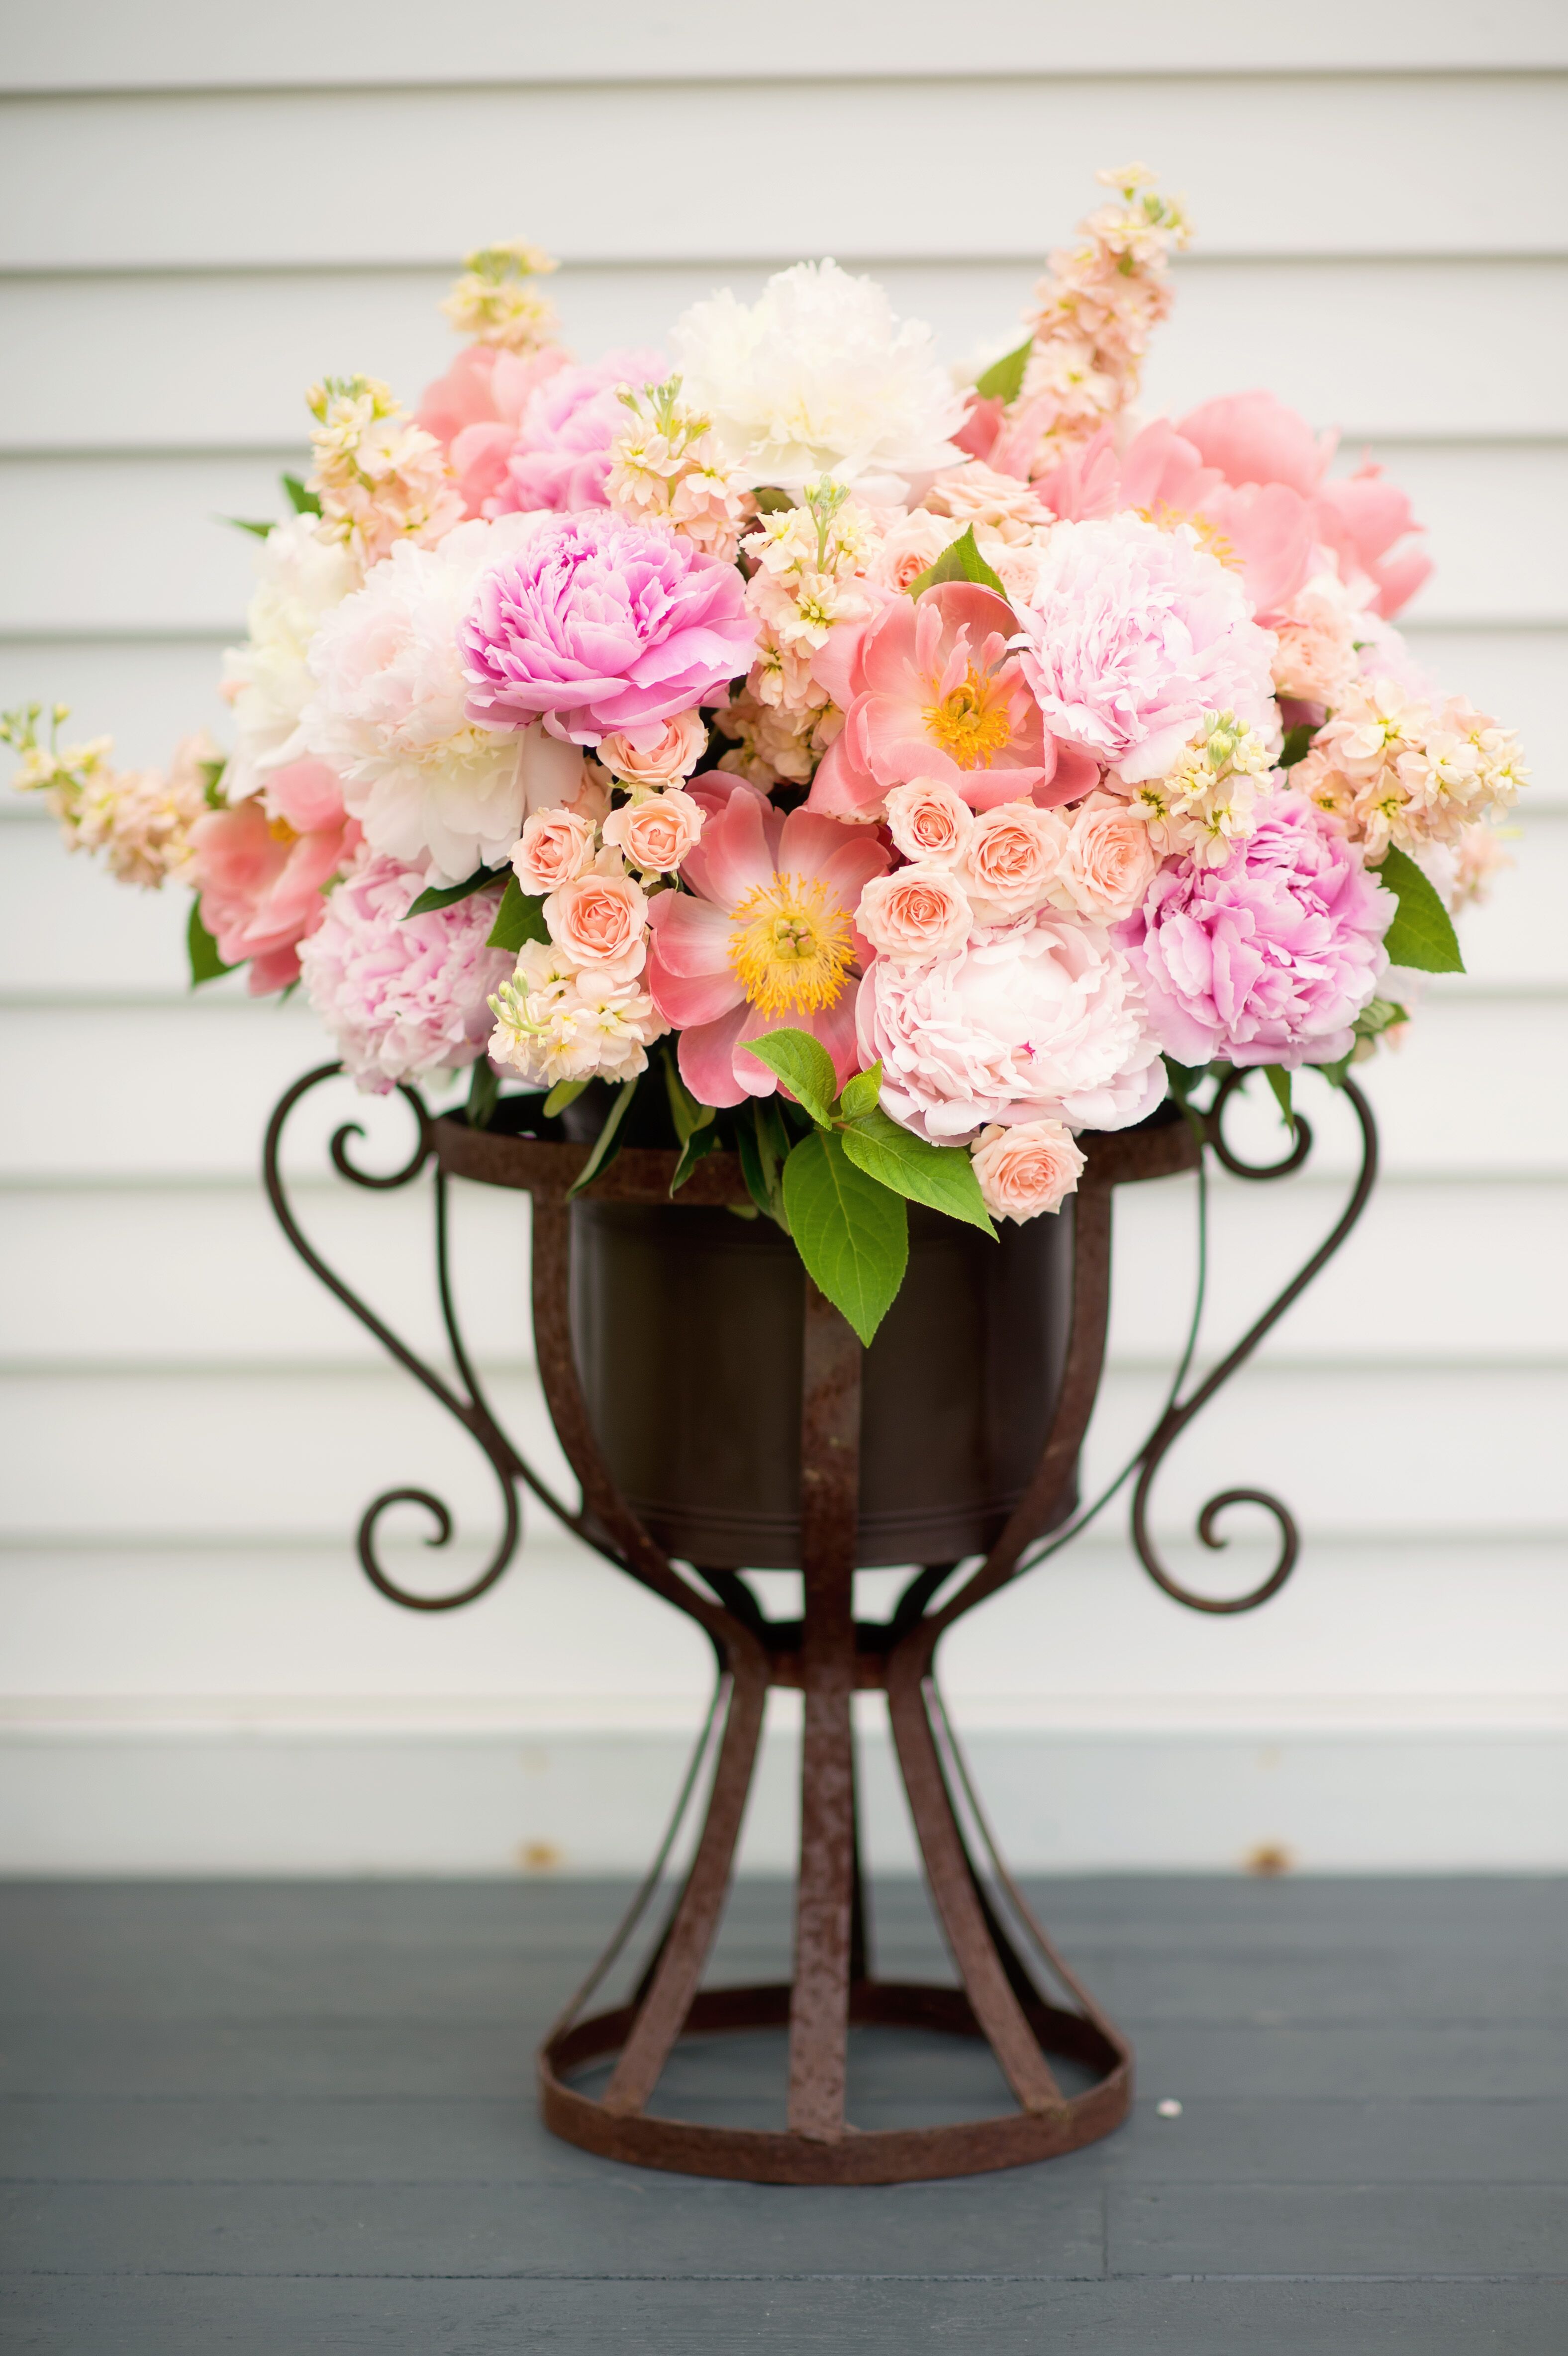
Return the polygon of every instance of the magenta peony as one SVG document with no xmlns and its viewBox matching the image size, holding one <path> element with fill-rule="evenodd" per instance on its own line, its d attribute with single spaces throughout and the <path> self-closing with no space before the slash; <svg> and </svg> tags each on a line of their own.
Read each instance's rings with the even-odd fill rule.
<svg viewBox="0 0 1568 2356">
<path fill-rule="evenodd" d="M 614 350 L 592 365 L 564 367 L 548 374 L 529 397 L 485 510 L 491 514 L 543 509 L 564 512 L 608 506 L 606 491 L 612 444 L 626 427 L 628 413 L 617 392 L 618 385 L 663 381 L 669 365 L 658 351 Z"/>
<path fill-rule="evenodd" d="M 494 893 L 477 893 L 442 910 L 410 918 L 406 912 L 425 884 L 424 874 L 385 856 L 363 851 L 327 901 L 325 917 L 300 954 L 305 992 L 336 1042 L 347 1069 L 364 1092 L 385 1094 L 400 1080 L 474 1062 L 493 1028 L 489 999 L 512 973 L 513 957 L 485 946 L 498 907 Z"/>
<path fill-rule="evenodd" d="M 200 920 L 227 965 L 250 961 L 246 985 L 253 996 L 285 989 L 300 975 L 299 945 L 320 926 L 328 906 L 322 892 L 360 842 L 360 828 L 345 815 L 340 783 L 331 768 L 306 759 L 270 773 L 263 794 L 205 814 L 190 829 L 191 880 L 199 894 Z"/>
<path fill-rule="evenodd" d="M 1117 932 L 1143 980 L 1152 1024 L 1162 1047 L 1182 1065 L 1196 1066 L 1219 1057 L 1240 1066 L 1331 1063 L 1351 1051 L 1353 1020 L 1370 1001 L 1388 961 L 1381 944 L 1398 904 L 1362 866 L 1342 831 L 1298 792 L 1285 789 L 1262 805 L 1254 830 L 1220 867 L 1171 866 L 1156 878 L 1139 914 Z"/>
<path fill-rule="evenodd" d="M 1047 910 L 1010 924 L 977 929 L 954 955 L 908 966 L 880 957 L 862 982 L 856 1006 L 861 1062 L 884 1064 L 883 1106 L 892 1118 L 935 1143 L 968 1142 L 984 1127 L 1057 1119 L 1075 1128 L 1121 1129 L 1141 1119 L 1160 1101 L 1166 1081 L 1130 960 L 1106 931 Z"/>
<path fill-rule="evenodd" d="M 1273 638 L 1254 623 L 1240 580 L 1203 549 L 1186 526 L 1168 532 L 1128 513 L 1108 520 L 1056 526 L 1041 559 L 1036 594 L 1020 612 L 1021 632 L 1013 642 L 1050 729 L 1083 746 L 1131 783 L 1157 777 L 1168 772 L 1207 712 L 1225 712 L 1268 734 L 1276 724 L 1271 669 Z"/>
<path fill-rule="evenodd" d="M 613 731 L 660 742 L 664 723 L 705 700 L 713 701 L 754 659 L 756 625 L 744 607 L 744 584 L 736 567 L 711 557 L 666 530 L 627 524 L 607 511 L 590 511 L 542 524 L 517 552 L 485 573 L 457 637 L 469 687 L 467 714 L 491 728 L 523 726 L 540 718 L 555 736 L 593 744 Z"/>
</svg>

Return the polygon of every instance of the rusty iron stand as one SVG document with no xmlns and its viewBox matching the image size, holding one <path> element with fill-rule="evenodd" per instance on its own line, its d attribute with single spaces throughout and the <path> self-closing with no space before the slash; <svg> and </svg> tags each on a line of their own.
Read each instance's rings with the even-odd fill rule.
<svg viewBox="0 0 1568 2356">
<path fill-rule="evenodd" d="M 1085 1141 L 1090 1157 L 1074 1205 L 1073 1301 L 1066 1370 L 1036 1470 L 990 1554 L 976 1566 L 930 1565 L 912 1578 L 886 1622 L 856 1621 L 854 1608 L 862 1348 L 843 1318 L 807 1280 L 802 1407 L 802 1618 L 771 1622 L 742 1574 L 682 1570 L 661 1551 L 616 1487 L 590 1425 L 570 1342 L 571 1199 L 587 1148 L 470 1129 L 460 1117 L 433 1118 L 413 1088 L 401 1089 L 419 1125 L 415 1153 L 390 1175 L 370 1176 L 351 1160 L 352 1122 L 337 1130 L 329 1149 L 338 1173 L 363 1186 L 397 1188 L 433 1162 L 440 1305 L 462 1395 L 424 1363 L 326 1266 L 295 1220 L 278 1165 L 284 1127 L 298 1100 L 340 1069 L 330 1064 L 303 1076 L 281 1099 L 266 1132 L 264 1181 L 284 1231 L 315 1273 L 471 1433 L 493 1466 L 503 1500 L 503 1529 L 487 1567 L 461 1590 L 432 1598 L 401 1588 L 376 1557 L 379 1516 L 399 1502 L 425 1509 L 440 1547 L 453 1533 L 447 1507 L 426 1490 L 397 1488 L 374 1500 L 360 1524 L 360 1561 L 381 1592 L 413 1610 L 451 1610 L 483 1593 L 505 1570 L 521 1537 L 520 1482 L 584 1541 L 704 1628 L 719 1663 L 706 1812 L 682 1888 L 629 2002 L 585 2019 L 581 2011 L 651 1901 L 700 1762 L 631 1917 L 540 2049 L 542 2115 L 552 2131 L 606 2158 L 689 2173 L 777 2182 L 880 2183 L 973 2173 L 1054 2157 L 1108 2134 L 1125 2117 L 1132 2098 L 1133 2052 L 1033 1920 L 981 1816 L 934 1679 L 937 1644 L 956 1620 L 1037 1559 L 1039 1536 L 1063 1520 L 1101 1377 L 1110 1303 L 1112 1198 L 1115 1185 L 1199 1169 L 1205 1144 L 1237 1176 L 1273 1180 L 1301 1167 L 1313 1143 L 1305 1120 L 1285 1160 L 1259 1167 L 1239 1159 L 1221 1134 L 1225 1107 L 1242 1076 L 1228 1074 L 1201 1117 Z M 551 1417 L 583 1493 L 575 1509 L 537 1477 L 507 1439 L 487 1400 L 460 1335 L 448 1270 L 446 1183 L 451 1175 L 529 1193 L 532 1206 L 532 1303 L 537 1362 Z M 704 1988 L 702 1980 L 727 1898 L 770 1685 L 803 1692 L 800 1838 L 790 1983 Z M 959 1977 L 957 1986 L 879 1980 L 869 1958 L 856 1826 L 854 1696 L 883 1692 L 928 1883 Z M 852 2025 L 910 2026 L 985 2040 L 1016 2105 L 1003 2115 L 938 2126 L 859 2131 L 845 2119 L 846 2044 Z M 1362 1165 L 1342 1218 L 1287 1289 L 1186 1400 L 1172 1399 L 1133 1462 L 1133 1539 L 1144 1565 L 1169 1595 L 1198 1611 L 1254 1609 L 1283 1585 L 1300 1547 L 1287 1508 L 1262 1490 L 1228 1490 L 1203 1508 L 1197 1534 L 1219 1547 L 1216 1517 L 1234 1503 L 1258 1504 L 1276 1520 L 1281 1551 L 1268 1577 L 1244 1595 L 1220 1600 L 1187 1590 L 1160 1561 L 1146 1526 L 1150 1485 L 1168 1448 L 1344 1240 L 1368 1201 L 1376 1171 L 1376 1134 L 1364 1097 L 1345 1085 L 1362 1135 Z M 789 2029 L 789 2096 L 784 2129 L 720 2126 L 650 2115 L 648 2104 L 681 2037 L 760 2028 Z M 588 1191 L 619 1202 L 668 1203 L 674 1154 L 627 1148 Z M 737 1162 L 718 1152 L 698 1164 L 678 1200 L 700 1206 L 749 1203 Z M 1091 2073 L 1087 2092 L 1064 2092 L 1050 2057 Z M 573 2074 L 614 2063 L 602 2095 L 584 2093 Z"/>
</svg>

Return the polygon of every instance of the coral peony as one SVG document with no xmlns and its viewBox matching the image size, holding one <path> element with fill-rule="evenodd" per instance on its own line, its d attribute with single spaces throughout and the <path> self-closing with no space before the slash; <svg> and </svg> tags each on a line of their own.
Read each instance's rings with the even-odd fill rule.
<svg viewBox="0 0 1568 2356">
<path fill-rule="evenodd" d="M 416 918 L 406 914 L 426 881 L 422 872 L 365 848 L 328 899 L 322 922 L 299 950 L 303 984 L 314 1009 L 334 1038 L 348 1070 L 364 1092 L 385 1094 L 400 1080 L 472 1063 L 482 1051 L 491 1026 L 489 999 L 512 970 L 510 954 L 486 946 L 498 905 L 495 892 L 482 892 Z"/>
<path fill-rule="evenodd" d="M 1032 795 L 1047 803 L 1076 798 L 1095 782 L 1094 765 L 1079 755 L 1063 757 L 1045 728 L 1021 665 L 1005 652 L 1017 617 L 993 592 L 969 583 L 948 583 L 928 589 L 918 600 L 892 597 L 863 628 L 836 630 L 815 659 L 814 673 L 845 712 L 845 722 L 817 772 L 809 806 L 826 814 L 850 816 L 878 804 L 887 789 L 923 776 L 944 782 L 977 809 Z"/>
<path fill-rule="evenodd" d="M 1200 1066 L 1219 1056 L 1240 1066 L 1332 1063 L 1352 1049 L 1354 1019 L 1371 1000 L 1388 962 L 1381 942 L 1398 905 L 1366 870 L 1341 831 L 1299 792 L 1288 789 L 1272 797 L 1251 834 L 1221 867 L 1203 868 L 1184 861 L 1158 876 L 1139 913 L 1117 933 L 1143 980 L 1152 1024 L 1163 1048 L 1184 1066 Z"/>
<path fill-rule="evenodd" d="M 486 511 L 490 514 L 546 509 L 562 513 L 609 505 L 607 488 L 614 444 L 624 430 L 627 416 L 617 388 L 660 381 L 669 373 L 662 355 L 645 349 L 614 350 L 594 364 L 564 367 L 549 373 L 530 395 Z"/>
<path fill-rule="evenodd" d="M 1063 1122 L 1040 1119 L 1008 1128 L 995 1123 L 984 1130 L 972 1150 L 972 1159 L 984 1205 L 994 1218 L 1010 1218 L 1020 1223 L 1046 1213 L 1055 1213 L 1076 1189 L 1088 1160 Z"/>
<path fill-rule="evenodd" d="M 775 485 L 800 492 L 813 479 L 832 474 L 877 500 L 903 501 L 914 480 L 952 465 L 961 456 L 950 441 L 966 408 L 936 356 L 930 328 L 914 320 L 897 323 L 886 291 L 869 279 L 852 277 L 831 260 L 799 264 L 771 278 L 756 305 L 742 305 L 728 290 L 686 310 L 670 337 L 686 401 L 710 416 L 714 444 L 723 463 L 750 486 Z"/>
<path fill-rule="evenodd" d="M 522 417 L 534 392 L 547 380 L 567 365 L 568 354 L 555 346 L 518 353 L 476 343 L 462 350 L 445 375 L 426 389 L 416 412 L 417 423 L 446 449 L 448 464 L 469 516 L 481 515 L 507 478 L 507 463 L 518 441 Z"/>
<path fill-rule="evenodd" d="M 1241 584 L 1183 527 L 1168 532 L 1128 513 L 1106 521 L 1058 525 L 1041 556 L 1036 597 L 1020 614 L 1021 630 L 1013 642 L 1050 729 L 1085 747 L 1132 783 L 1161 776 L 1171 767 L 1207 712 L 1228 709 L 1245 723 L 1263 729 L 1274 726 L 1271 636 L 1253 622 Z"/>
<path fill-rule="evenodd" d="M 755 649 L 755 626 L 744 609 L 744 584 L 736 567 L 706 555 L 665 530 L 627 524 L 607 512 L 539 519 L 525 544 L 485 573 L 457 636 L 468 681 L 467 716 L 490 730 L 519 727 L 540 718 L 555 736 L 594 744 L 612 731 L 638 734 L 719 695 L 731 678 L 747 669 Z"/>
<path fill-rule="evenodd" d="M 231 706 L 235 723 L 235 744 L 225 772 L 224 791 L 231 804 L 258 791 L 270 770 L 299 759 L 306 749 L 300 729 L 301 717 L 316 691 L 306 655 L 318 624 L 360 584 L 360 569 L 347 548 L 319 541 L 312 516 L 303 514 L 272 529 L 256 553 L 257 584 L 247 612 L 248 643 L 223 654 L 221 692 Z"/>
<path fill-rule="evenodd" d="M 857 1027 L 862 1065 L 884 1064 L 883 1106 L 890 1116 L 934 1143 L 963 1143 L 992 1122 L 1009 1126 L 1046 1119 L 1102 1129 L 1121 1129 L 1144 1117 L 1165 1094 L 1165 1075 L 1132 965 L 1106 931 L 1046 910 L 1004 926 L 979 928 L 954 955 L 909 966 L 879 958 L 860 986 Z"/>
<path fill-rule="evenodd" d="M 853 914 L 866 884 L 887 866 L 888 852 L 867 833 L 801 809 L 782 817 L 751 788 L 736 787 L 714 817 L 682 870 L 690 893 L 660 892 L 651 901 L 648 983 L 663 1015 L 681 1029 L 680 1066 L 687 1086 L 702 1102 L 723 1108 L 775 1092 L 775 1075 L 743 1049 L 746 1042 L 774 1029 L 809 1030 L 827 1048 L 842 1083 L 854 1068 L 854 979 L 871 949 L 856 934 Z"/>
<path fill-rule="evenodd" d="M 227 965 L 249 962 L 247 988 L 255 996 L 284 989 L 300 975 L 299 944 L 319 927 L 327 910 L 324 890 L 360 841 L 359 826 L 346 816 L 339 780 L 325 765 L 306 759 L 270 773 L 264 795 L 206 812 L 189 830 L 193 859 L 189 879 L 199 894 L 200 920 Z"/>
</svg>

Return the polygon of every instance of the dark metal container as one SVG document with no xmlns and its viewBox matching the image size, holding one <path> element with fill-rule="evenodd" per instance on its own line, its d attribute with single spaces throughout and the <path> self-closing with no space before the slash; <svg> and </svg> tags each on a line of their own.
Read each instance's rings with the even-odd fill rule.
<svg viewBox="0 0 1568 2356">
<path fill-rule="evenodd" d="M 657 1542 L 671 1556 L 718 1569 L 800 1567 L 800 1432 L 804 1274 L 791 1242 L 770 1222 L 719 1210 L 581 1201 L 573 1207 L 572 1333 L 589 1415 L 615 1481 Z M 1002 1230 L 1000 1242 L 935 1212 L 910 1205 L 908 1276 L 864 1359 L 857 1561 L 863 1566 L 949 1562 L 990 1549 L 1037 1462 L 1061 1384 L 1071 1301 L 1072 1208 Z"/>
</svg>

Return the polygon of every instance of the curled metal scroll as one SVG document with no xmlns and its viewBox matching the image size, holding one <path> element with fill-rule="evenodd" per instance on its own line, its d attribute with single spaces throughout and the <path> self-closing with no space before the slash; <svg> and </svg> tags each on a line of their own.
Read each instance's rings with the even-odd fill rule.
<svg viewBox="0 0 1568 2356">
<path fill-rule="evenodd" d="M 1208 1500 L 1197 1517 L 1197 1534 L 1205 1547 L 1219 1551 L 1229 1542 L 1217 1527 L 1220 1517 L 1231 1505 L 1254 1504 L 1274 1519 L 1281 1548 L 1271 1571 L 1258 1585 L 1236 1598 L 1210 1598 L 1183 1585 L 1162 1561 L 1148 1530 L 1148 1502 L 1153 1483 L 1169 1449 L 1336 1253 L 1360 1217 L 1376 1181 L 1378 1156 L 1377 1130 L 1369 1105 L 1356 1083 L 1346 1076 L 1339 1091 L 1351 1106 L 1359 1126 L 1363 1151 L 1359 1172 L 1343 1213 L 1322 1244 L 1231 1350 L 1186 1400 L 1172 1401 L 1141 1452 L 1131 1511 L 1132 1539 L 1144 1568 L 1163 1591 L 1189 1609 L 1215 1615 L 1232 1615 L 1256 1609 L 1279 1591 L 1294 1569 L 1300 1549 L 1300 1533 L 1287 1506 L 1269 1492 L 1252 1488 L 1230 1488 Z M 1241 1180 L 1265 1182 L 1293 1174 L 1308 1160 L 1315 1141 L 1309 1125 L 1297 1116 L 1292 1151 L 1275 1163 L 1253 1164 L 1240 1158 L 1223 1137 L 1224 1110 L 1248 1075 L 1243 1069 L 1226 1072 L 1204 1117 L 1205 1141 L 1224 1168 Z"/>
<path fill-rule="evenodd" d="M 494 1470 L 502 1498 L 503 1526 L 490 1558 L 474 1580 L 447 1594 L 425 1595 L 400 1587 L 376 1558 L 376 1534 L 381 1515 L 394 1505 L 417 1505 L 430 1516 L 435 1530 L 424 1543 L 436 1549 L 449 1544 L 455 1526 L 446 1505 L 429 1491 L 415 1487 L 395 1487 L 374 1498 L 362 1515 L 358 1531 L 358 1557 L 370 1581 L 388 1599 L 411 1610 L 428 1612 L 456 1609 L 477 1599 L 499 1580 L 514 1556 L 523 1526 L 515 1483 L 523 1478 L 568 1522 L 575 1518 L 533 1477 L 500 1430 L 479 1387 L 458 1329 L 448 1273 L 446 1198 L 444 1173 L 435 1172 L 435 1244 L 441 1308 L 453 1358 L 469 1396 L 462 1398 L 431 1370 L 342 1280 L 309 1243 L 294 1215 L 278 1163 L 284 1130 L 295 1108 L 308 1092 L 343 1070 L 336 1062 L 307 1072 L 285 1093 L 269 1121 L 263 1150 L 263 1175 L 268 1198 L 285 1236 L 306 1265 L 395 1359 L 472 1434 Z M 417 1144 L 407 1162 L 388 1174 L 375 1174 L 360 1169 L 350 1156 L 349 1141 L 365 1133 L 358 1122 L 344 1123 L 332 1136 L 329 1157 L 341 1176 L 359 1186 L 387 1192 L 409 1184 L 435 1153 L 430 1118 L 415 1088 L 398 1085 L 418 1124 Z"/>
</svg>

